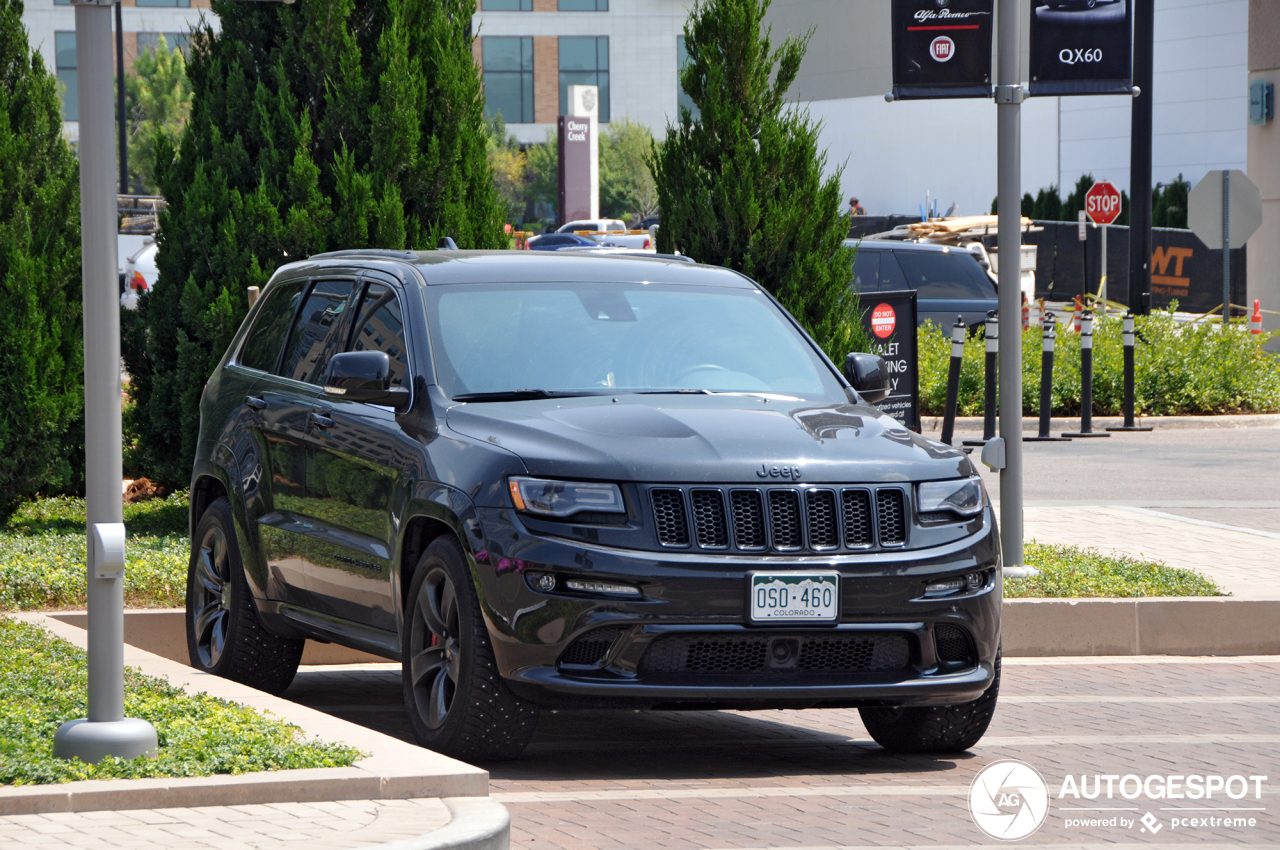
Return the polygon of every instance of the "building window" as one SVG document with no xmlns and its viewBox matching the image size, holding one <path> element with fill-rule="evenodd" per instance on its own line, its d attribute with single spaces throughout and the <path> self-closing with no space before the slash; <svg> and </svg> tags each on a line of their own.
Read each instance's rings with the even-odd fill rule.
<svg viewBox="0 0 1280 850">
<path fill-rule="evenodd" d="M 609 37 L 559 37 L 559 71 L 560 115 L 566 114 L 568 103 L 567 89 L 569 85 L 596 85 L 599 90 L 598 116 L 601 123 L 609 122 Z"/>
<path fill-rule="evenodd" d="M 144 51 L 158 49 L 160 36 L 163 35 L 168 50 L 178 49 L 186 56 L 189 44 L 189 35 L 185 33 L 170 33 L 138 32 L 137 37 L 137 46 L 139 55 Z"/>
<path fill-rule="evenodd" d="M 60 5 L 67 6 L 71 5 L 71 0 L 54 0 L 54 6 Z"/>
<path fill-rule="evenodd" d="M 687 108 L 695 121 L 700 115 L 700 110 L 684 89 L 680 77 L 681 73 L 689 62 L 686 44 L 684 36 L 677 36 L 677 51 L 678 55 L 677 68 L 678 112 L 680 107 Z"/>
<path fill-rule="evenodd" d="M 532 0 L 482 0 L 481 5 L 481 11 L 532 11 Z"/>
<path fill-rule="evenodd" d="M 63 121 L 78 121 L 77 97 L 76 42 L 75 32 L 55 32 L 56 73 L 62 89 Z"/>
<path fill-rule="evenodd" d="M 500 113 L 506 123 L 530 123 L 534 122 L 533 67 L 533 37 L 483 37 L 482 49 L 485 95 L 485 114 L 487 118 Z"/>
<path fill-rule="evenodd" d="M 609 9 L 608 4 L 608 0 L 558 0 L 558 11 L 575 11 L 598 12 L 607 12 Z"/>
<path fill-rule="evenodd" d="M 174 7 L 189 8 L 191 5 L 191 0 L 136 0 L 136 5 L 140 7 Z"/>
</svg>

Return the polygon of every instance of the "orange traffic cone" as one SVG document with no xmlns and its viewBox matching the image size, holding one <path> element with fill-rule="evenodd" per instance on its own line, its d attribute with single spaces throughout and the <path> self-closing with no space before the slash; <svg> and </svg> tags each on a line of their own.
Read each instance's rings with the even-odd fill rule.
<svg viewBox="0 0 1280 850">
<path fill-rule="evenodd" d="M 1250 322 L 1250 332 L 1255 335 L 1260 335 L 1262 331 L 1262 318 L 1259 299 L 1255 299 L 1254 304 L 1254 310 Z"/>
</svg>

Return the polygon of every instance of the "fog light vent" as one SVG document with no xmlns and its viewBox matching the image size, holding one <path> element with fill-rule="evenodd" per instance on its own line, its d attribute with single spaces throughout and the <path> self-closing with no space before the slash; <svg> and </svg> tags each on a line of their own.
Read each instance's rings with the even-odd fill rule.
<svg viewBox="0 0 1280 850">
<path fill-rule="evenodd" d="M 616 641 L 622 630 L 618 627 L 608 627 L 594 630 L 578 638 L 565 651 L 560 658 L 560 665 L 585 666 L 594 666 L 604 659 L 609 650 Z"/>
<path fill-rule="evenodd" d="M 935 641 L 938 660 L 944 662 L 967 662 L 972 663 L 973 659 L 972 645 L 966 632 L 958 626 L 947 624 L 935 626 Z"/>
</svg>

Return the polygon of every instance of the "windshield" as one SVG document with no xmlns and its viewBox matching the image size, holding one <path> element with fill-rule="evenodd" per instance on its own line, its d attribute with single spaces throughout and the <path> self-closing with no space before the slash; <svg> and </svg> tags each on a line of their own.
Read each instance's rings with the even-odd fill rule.
<svg viewBox="0 0 1280 850">
<path fill-rule="evenodd" d="M 448 396 L 533 390 L 558 392 L 669 391 L 761 392 L 844 401 L 846 396 L 836 377 L 768 297 L 752 289 L 631 283 L 533 283 L 430 286 L 425 289 L 437 378 Z"/>
</svg>

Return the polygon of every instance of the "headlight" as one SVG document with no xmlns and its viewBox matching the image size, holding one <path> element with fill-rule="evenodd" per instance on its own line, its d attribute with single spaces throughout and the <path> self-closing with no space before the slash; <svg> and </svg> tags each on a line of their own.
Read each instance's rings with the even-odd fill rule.
<svg viewBox="0 0 1280 850">
<path fill-rule="evenodd" d="M 519 510 L 539 515 L 555 517 L 567 517 L 580 512 L 609 513 L 626 513 L 619 488 L 615 484 L 602 483 L 557 481 L 523 477 L 512 477 L 509 481 L 509 490 L 515 507 Z"/>
<path fill-rule="evenodd" d="M 946 511 L 965 516 L 971 516 L 980 513 L 985 505 L 985 494 L 981 479 L 976 477 L 966 479 L 919 483 L 918 488 L 918 509 L 921 514 Z"/>
</svg>

